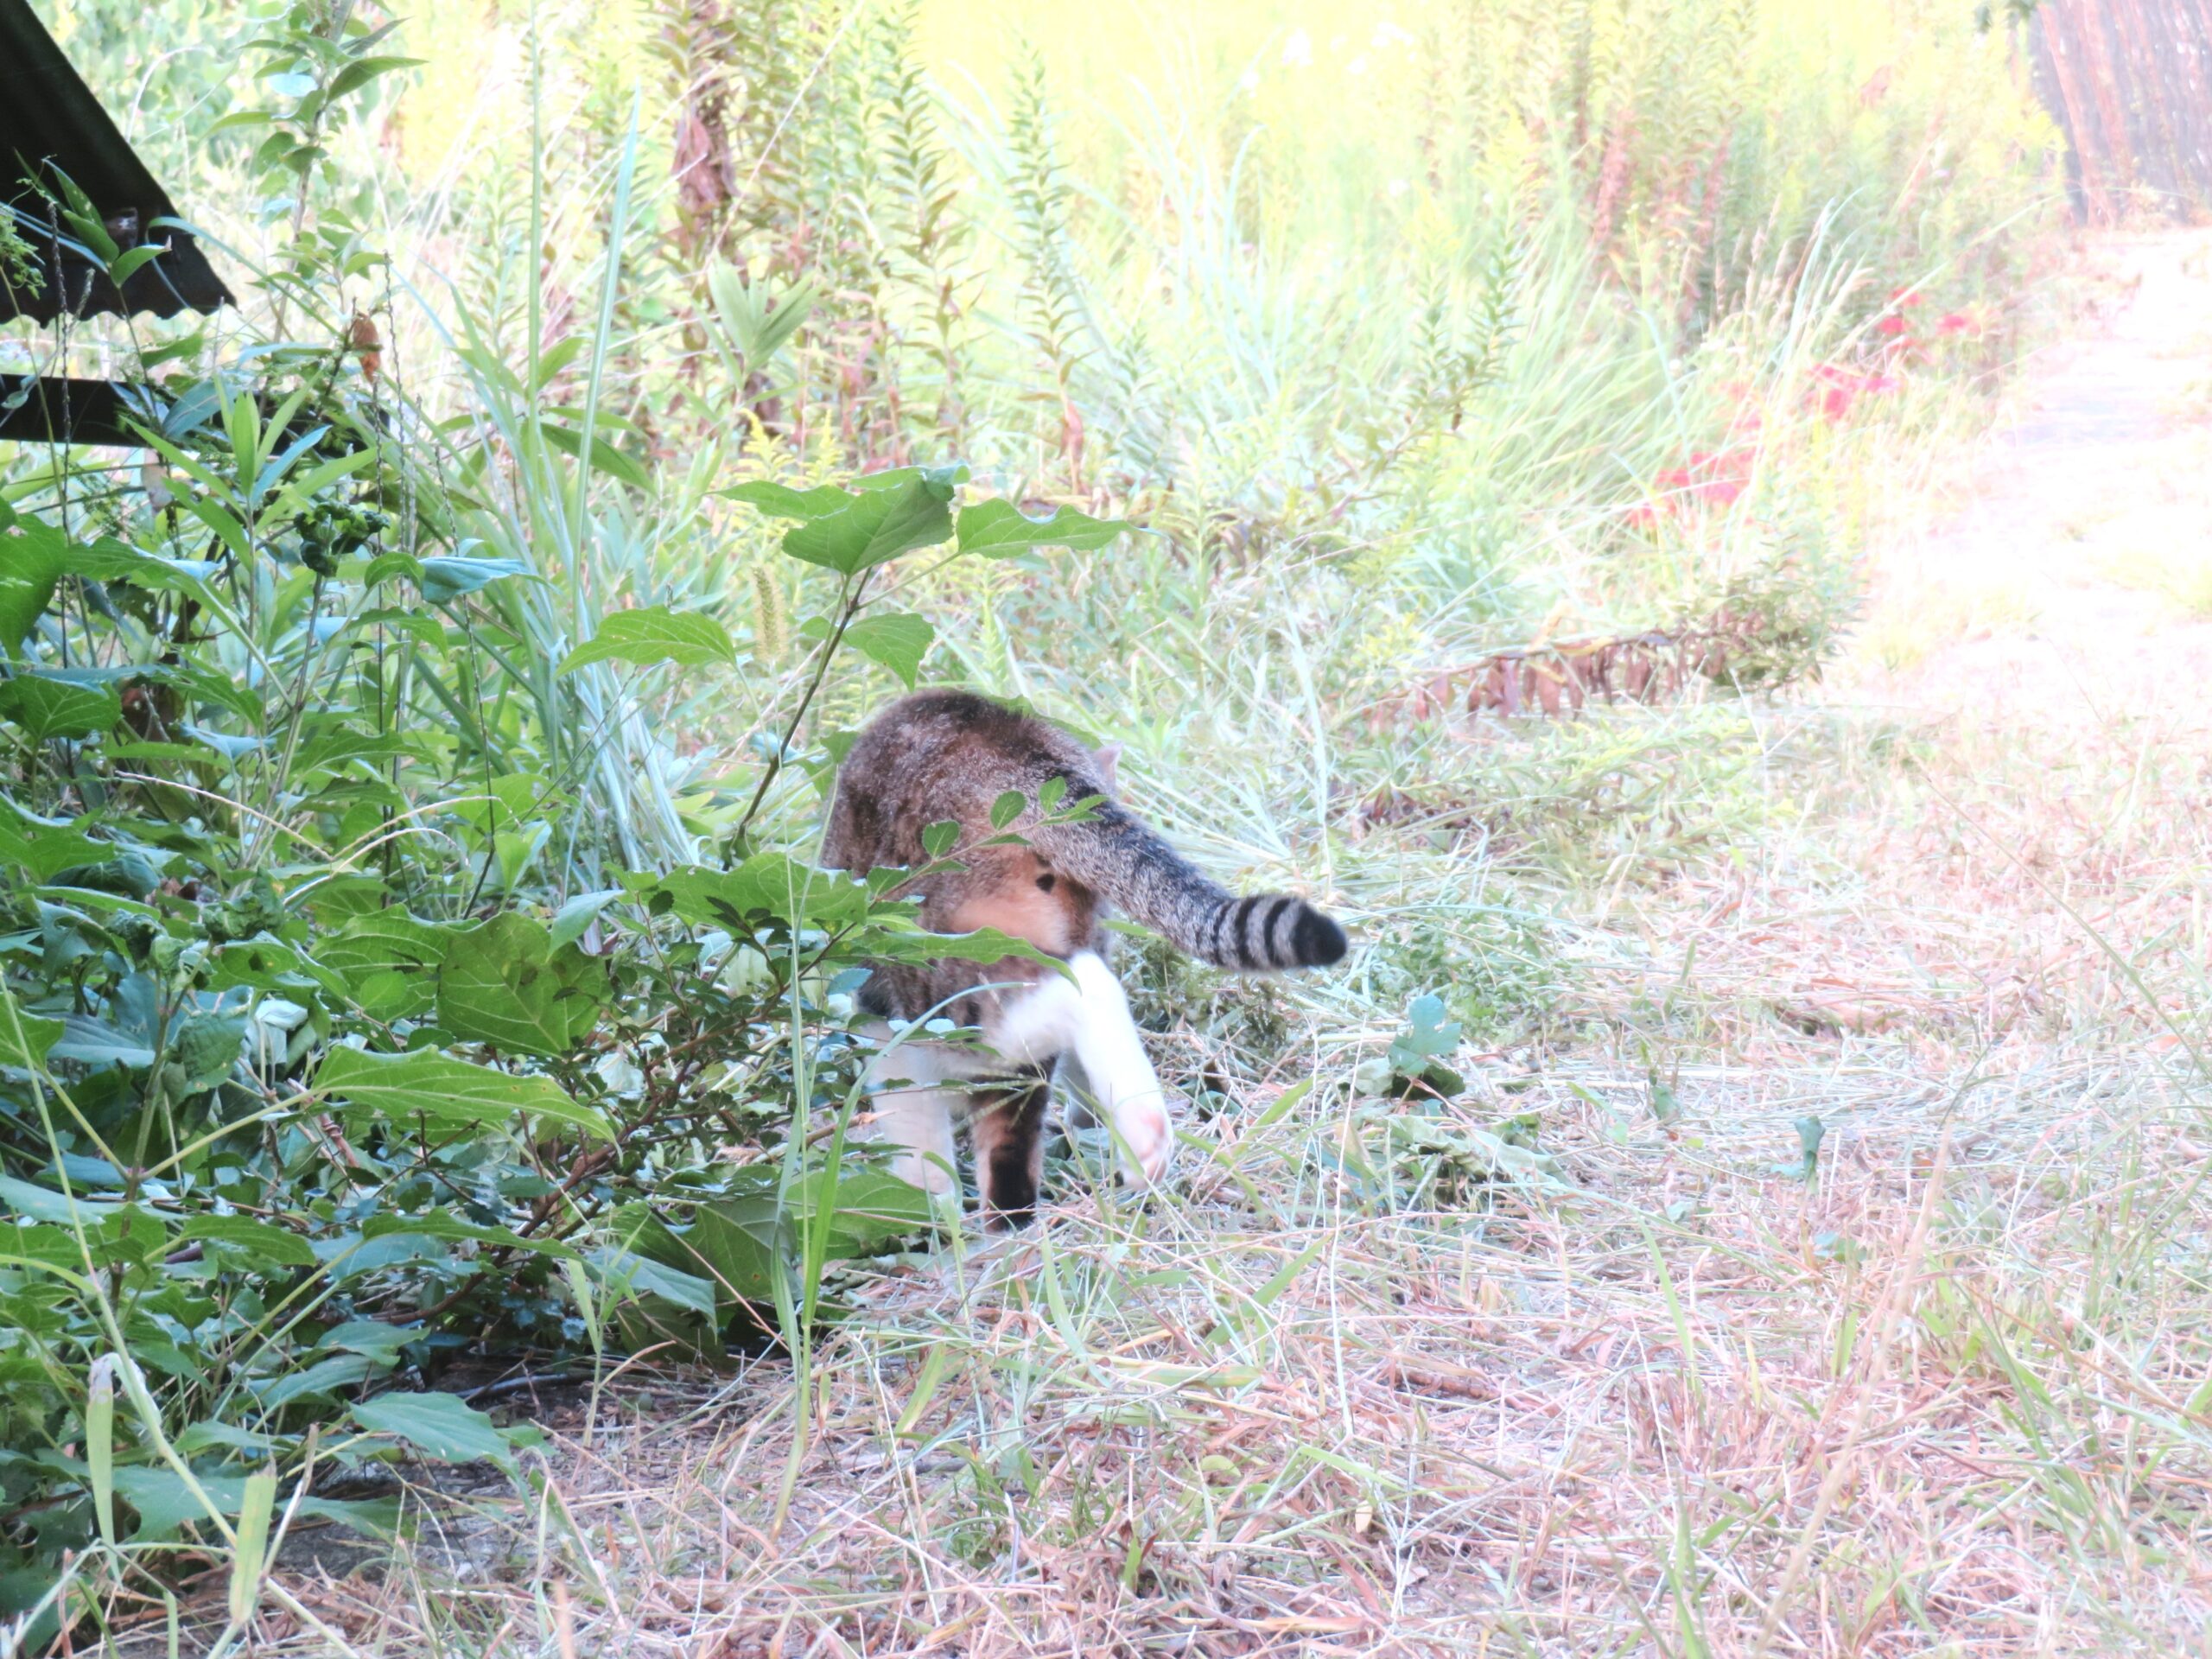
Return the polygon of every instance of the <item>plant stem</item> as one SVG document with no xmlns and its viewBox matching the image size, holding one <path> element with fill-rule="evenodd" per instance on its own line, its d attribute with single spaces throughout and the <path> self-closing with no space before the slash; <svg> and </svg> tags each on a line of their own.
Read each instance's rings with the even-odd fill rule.
<svg viewBox="0 0 2212 1659">
<path fill-rule="evenodd" d="M 817 652 L 811 677 L 773 754 L 770 756 L 752 798 L 730 837 L 732 846 L 741 845 L 771 785 L 781 771 L 796 734 L 821 686 L 844 633 L 863 602 L 874 570 L 864 570 L 841 599 L 832 629 Z M 732 855 L 726 855 L 726 868 Z"/>
</svg>

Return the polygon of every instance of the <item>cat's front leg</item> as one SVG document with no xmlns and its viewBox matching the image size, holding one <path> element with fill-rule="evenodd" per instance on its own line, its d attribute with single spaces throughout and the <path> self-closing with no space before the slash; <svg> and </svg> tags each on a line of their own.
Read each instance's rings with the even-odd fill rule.
<svg viewBox="0 0 2212 1659">
<path fill-rule="evenodd" d="M 1124 990 L 1103 957 L 1085 950 L 1069 958 L 1082 1008 L 1071 1046 L 1096 1103 L 1116 1136 L 1122 1175 L 1134 1186 L 1148 1186 L 1163 1179 L 1172 1161 L 1175 1141 L 1167 1090 L 1160 1084 L 1131 1016 Z"/>
</svg>

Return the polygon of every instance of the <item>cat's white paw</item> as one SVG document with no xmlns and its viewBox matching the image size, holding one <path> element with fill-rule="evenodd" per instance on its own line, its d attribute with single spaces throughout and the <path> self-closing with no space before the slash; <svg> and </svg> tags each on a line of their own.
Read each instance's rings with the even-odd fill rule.
<svg viewBox="0 0 2212 1659">
<path fill-rule="evenodd" d="M 1172 1118 L 1165 1101 L 1156 1098 L 1140 1105 L 1125 1108 L 1116 1117 L 1116 1130 L 1122 1145 L 1118 1161 L 1122 1179 L 1127 1185 L 1141 1189 L 1154 1186 L 1165 1178 L 1173 1162 L 1175 1141 Z"/>
</svg>

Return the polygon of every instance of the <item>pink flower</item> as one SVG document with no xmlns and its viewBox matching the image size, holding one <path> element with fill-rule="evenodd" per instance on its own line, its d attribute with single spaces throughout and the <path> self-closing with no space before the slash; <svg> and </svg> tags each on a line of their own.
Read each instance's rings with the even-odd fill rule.
<svg viewBox="0 0 2212 1659">
<path fill-rule="evenodd" d="M 1936 331 L 1939 335 L 1957 335 L 1980 333 L 1973 319 L 1964 313 L 1952 312 L 1946 314 L 1937 321 Z"/>
<path fill-rule="evenodd" d="M 1891 314 L 1883 317 L 1876 323 L 1876 332 L 1884 336 L 1894 339 L 1904 335 L 1907 328 L 1906 320 L 1901 315 Z"/>
</svg>

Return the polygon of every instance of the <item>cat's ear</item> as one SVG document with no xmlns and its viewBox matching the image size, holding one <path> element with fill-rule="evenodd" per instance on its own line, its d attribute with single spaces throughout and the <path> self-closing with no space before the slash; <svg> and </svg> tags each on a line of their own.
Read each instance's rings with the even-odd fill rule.
<svg viewBox="0 0 2212 1659">
<path fill-rule="evenodd" d="M 1109 791 L 1116 790 L 1117 765 L 1124 746 L 1117 740 L 1092 751 L 1093 757 L 1099 766 L 1102 780 Z"/>
</svg>

